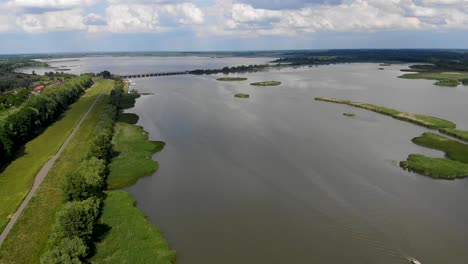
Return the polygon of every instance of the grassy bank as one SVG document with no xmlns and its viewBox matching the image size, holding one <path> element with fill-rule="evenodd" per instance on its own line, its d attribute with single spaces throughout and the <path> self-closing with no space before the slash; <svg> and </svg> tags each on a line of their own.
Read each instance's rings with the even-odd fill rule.
<svg viewBox="0 0 468 264">
<path fill-rule="evenodd" d="M 84 121 L 72 140 L 52 168 L 39 189 L 6 239 L 0 249 L 0 263 L 38 263 L 41 255 L 46 247 L 47 240 L 54 222 L 56 213 L 63 204 L 62 186 L 66 172 L 77 170 L 80 164 L 81 159 L 88 149 L 88 142 L 93 138 L 100 113 L 107 104 L 107 99 L 104 95 L 98 102 L 93 110 Z M 80 117 L 84 114 L 101 90 L 110 87 L 111 81 L 107 80 L 101 80 L 99 85 L 91 89 L 74 104 L 61 121 L 67 118 L 69 111 L 78 111 L 79 114 L 75 113 Z M 54 135 L 43 142 L 42 147 L 54 144 L 61 132 L 58 130 Z M 38 155 L 42 153 L 39 148 L 30 154 L 33 155 Z M 26 163 L 24 166 L 31 165 Z"/>
<path fill-rule="evenodd" d="M 422 136 L 414 138 L 412 141 L 416 144 L 424 147 L 442 151 L 445 153 L 447 158 L 452 160 L 457 161 L 468 164 L 468 145 L 459 142 L 437 134 L 431 133 L 424 133 Z"/>
<path fill-rule="evenodd" d="M 29 191 L 34 181 L 34 177 L 43 165 L 55 154 L 92 103 L 100 91 L 106 86 L 107 82 L 103 81 L 93 88 L 87 90 L 85 94 L 64 113 L 63 117 L 56 122 L 52 124 L 41 134 L 32 140 L 25 144 L 23 154 L 10 163 L 0 174 L 0 198 L 0 226 L 2 231 L 9 219 L 9 215 L 13 214 L 16 210 Z"/>
<path fill-rule="evenodd" d="M 243 81 L 248 80 L 248 78 L 238 77 L 221 77 L 223 78 L 218 78 L 215 80 L 220 81 Z"/>
<path fill-rule="evenodd" d="M 109 232 L 96 244 L 96 255 L 91 259 L 91 263 L 151 263 L 174 264 L 176 256 L 175 251 L 171 250 L 159 230 L 149 223 L 143 213 L 135 207 L 135 202 L 129 193 L 122 191 L 108 191 L 104 203 L 103 214 L 99 223 L 109 228 Z M 142 127 L 131 124 L 139 117 L 135 115 L 131 117 L 121 113 L 115 126 L 113 142 L 113 148 L 116 154 L 112 159 L 109 165 L 108 187 L 112 189 L 130 186 L 143 176 L 152 174 L 158 167 L 158 163 L 152 159 L 152 154 L 162 149 L 166 143 L 157 141 L 148 141 L 148 134 Z M 120 109 L 131 107 L 135 104 L 136 95 L 122 94 L 128 98 L 121 100 Z"/>
<path fill-rule="evenodd" d="M 465 83 L 468 78 L 468 73 L 454 72 L 421 72 L 419 73 L 410 73 L 399 76 L 399 78 L 410 79 L 419 79 L 436 80 L 435 85 L 451 87 L 456 87 L 461 83 Z"/>
<path fill-rule="evenodd" d="M 441 133 L 454 137 L 464 141 L 468 142 L 468 131 L 464 130 L 461 130 L 453 128 L 445 128 L 439 130 Z"/>
<path fill-rule="evenodd" d="M 456 161 L 444 158 L 433 158 L 418 154 L 410 154 L 406 161 L 400 162 L 400 166 L 405 169 L 427 176 L 437 179 L 447 179 L 449 180 L 459 178 L 468 177 L 468 164 L 463 163 Z"/>
<path fill-rule="evenodd" d="M 164 142 L 156 141 L 148 141 L 148 135 L 142 127 L 121 122 L 117 122 L 115 126 L 115 132 L 113 140 L 114 150 L 117 154 L 112 160 L 109 165 L 110 171 L 108 178 L 108 185 L 109 189 L 114 189 L 121 188 L 133 185 L 138 179 L 144 176 L 150 175 L 158 169 L 158 163 L 152 159 L 152 154 L 161 150 L 164 146 Z"/>
<path fill-rule="evenodd" d="M 250 98 L 250 95 L 248 94 L 235 94 L 234 97 L 239 98 Z"/>
<path fill-rule="evenodd" d="M 456 127 L 455 123 L 447 120 L 431 116 L 422 115 L 403 112 L 393 109 L 366 103 L 355 102 L 347 100 L 343 100 L 332 98 L 318 97 L 314 100 L 320 101 L 329 102 L 348 105 L 360 108 L 390 116 L 397 119 L 412 123 L 429 128 L 433 129 L 452 128 Z"/>
<path fill-rule="evenodd" d="M 135 202 L 129 193 L 122 191 L 109 191 L 104 204 L 104 212 L 101 218 L 101 224 L 107 225 L 111 228 L 106 237 L 100 242 L 96 244 L 97 252 L 95 256 L 91 259 L 91 263 L 150 263 L 171 264 L 175 262 L 176 255 L 174 251 L 169 248 L 160 231 L 147 221 L 146 217 L 140 210 L 135 207 Z"/>
<path fill-rule="evenodd" d="M 275 81 L 264 81 L 260 82 L 250 83 L 250 85 L 257 86 L 277 86 L 281 84 L 281 82 Z"/>
</svg>

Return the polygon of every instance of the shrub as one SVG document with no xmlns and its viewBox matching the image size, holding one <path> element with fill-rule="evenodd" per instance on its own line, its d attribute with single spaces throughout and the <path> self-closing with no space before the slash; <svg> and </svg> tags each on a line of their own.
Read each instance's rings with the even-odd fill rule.
<svg viewBox="0 0 468 264">
<path fill-rule="evenodd" d="M 54 247 L 50 250 L 44 253 L 44 254 L 41 258 L 41 264 L 76 264 L 83 263 L 82 260 L 86 257 L 88 249 L 86 245 L 83 240 L 76 236 L 72 238 L 65 238 L 60 241 L 59 244 Z"/>
</svg>

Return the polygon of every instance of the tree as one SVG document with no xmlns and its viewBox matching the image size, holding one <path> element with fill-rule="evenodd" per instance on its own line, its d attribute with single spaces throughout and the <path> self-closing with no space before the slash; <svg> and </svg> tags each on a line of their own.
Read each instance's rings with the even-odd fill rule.
<svg viewBox="0 0 468 264">
<path fill-rule="evenodd" d="M 80 167 L 77 171 L 71 172 L 67 175 L 65 180 L 63 189 L 64 191 L 64 197 L 66 201 L 80 201 L 85 200 L 92 197 L 101 198 L 104 196 L 103 190 L 105 181 L 104 179 L 106 168 L 105 162 L 94 157 L 91 158 L 91 159 L 83 161 Z"/>
<path fill-rule="evenodd" d="M 51 239 L 52 245 L 58 245 L 62 239 L 69 238 L 78 237 L 86 242 L 89 241 L 93 232 L 94 225 L 99 216 L 101 204 L 101 199 L 91 198 L 83 201 L 75 201 L 66 203 L 64 207 L 58 212 Z"/>
<path fill-rule="evenodd" d="M 60 241 L 59 244 L 54 247 L 50 250 L 44 253 L 44 254 L 41 258 L 41 264 L 79 264 L 83 263 L 82 260 L 86 257 L 88 248 L 87 247 L 83 240 L 76 236 L 72 238 L 65 238 Z"/>
</svg>

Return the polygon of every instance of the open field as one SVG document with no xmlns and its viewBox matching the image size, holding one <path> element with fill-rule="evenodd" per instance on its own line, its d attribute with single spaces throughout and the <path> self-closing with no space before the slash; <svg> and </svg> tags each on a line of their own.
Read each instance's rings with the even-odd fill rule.
<svg viewBox="0 0 468 264">
<path fill-rule="evenodd" d="M 41 134 L 24 145 L 24 154 L 20 156 L 10 163 L 0 174 L 0 198 L 0 226 L 2 230 L 7 223 L 10 215 L 14 213 L 17 208 L 29 191 L 34 181 L 34 177 L 40 169 L 58 150 L 83 115 L 87 110 L 101 90 L 107 85 L 106 80 L 93 88 L 87 90 L 85 94 L 64 113 L 63 117 L 56 122 L 52 124 Z"/>
<path fill-rule="evenodd" d="M 456 87 L 461 83 L 466 83 L 468 79 L 468 73 L 454 72 L 439 72 L 441 73 L 433 72 L 422 72 L 418 73 L 410 73 L 399 76 L 399 78 L 412 79 L 421 79 L 436 80 L 435 85 L 452 87 Z"/>
<path fill-rule="evenodd" d="M 332 98 L 318 97 L 314 100 L 336 103 L 340 104 L 344 104 L 368 110 L 390 116 L 397 119 L 412 123 L 429 128 L 434 129 L 451 128 L 455 128 L 456 126 L 453 122 L 443 119 L 431 116 L 422 115 L 403 112 L 393 109 L 366 103 L 355 102 L 347 100 L 343 100 Z"/>
<path fill-rule="evenodd" d="M 277 86 L 281 84 L 281 82 L 275 81 L 261 81 L 263 82 L 258 82 L 252 83 L 249 85 L 258 86 Z"/>
<path fill-rule="evenodd" d="M 121 188 L 133 185 L 138 179 L 144 176 L 150 175 L 158 169 L 158 163 L 152 159 L 152 155 L 161 150 L 166 143 L 158 141 L 148 141 L 148 135 L 142 127 L 121 122 L 117 122 L 115 126 L 115 132 L 113 140 L 114 150 L 118 154 L 111 161 L 109 165 L 110 172 L 108 178 L 108 185 L 109 189 L 114 189 Z"/>
<path fill-rule="evenodd" d="M 107 104 L 107 99 L 104 95 L 97 103 L 94 109 L 84 121 L 74 137 L 54 165 L 37 192 L 0 248 L 0 263 L 38 263 L 43 250 L 44 250 L 50 231 L 55 220 L 55 215 L 63 203 L 62 193 L 61 189 L 64 178 L 65 172 L 72 171 L 77 169 L 84 154 L 88 150 L 88 145 L 84 144 L 93 138 L 97 121 L 99 117 L 101 109 Z M 54 126 L 71 116 L 78 115 L 79 118 L 86 110 L 98 95 L 102 89 L 106 89 L 110 87 L 111 81 L 103 80 L 99 85 L 89 90 L 66 113 L 63 119 L 54 124 Z M 43 147 L 48 144 L 56 142 L 56 135 L 42 140 L 42 144 L 38 144 Z M 38 155 L 43 152 L 38 148 L 30 155 Z M 58 136 L 62 131 L 54 131 Z M 24 156 L 14 161 L 19 161 L 27 156 Z M 37 138 L 35 140 L 43 136 L 46 131 Z M 23 166 L 31 165 L 26 162 Z M 73 110 L 73 114 L 68 113 Z"/>
<path fill-rule="evenodd" d="M 238 77 L 221 77 L 223 78 L 218 78 L 215 80 L 220 81 L 243 81 L 248 80 L 248 78 Z"/>
</svg>

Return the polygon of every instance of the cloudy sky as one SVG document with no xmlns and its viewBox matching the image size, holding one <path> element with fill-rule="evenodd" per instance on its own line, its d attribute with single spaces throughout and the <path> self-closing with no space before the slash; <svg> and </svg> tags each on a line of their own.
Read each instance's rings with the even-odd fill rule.
<svg viewBox="0 0 468 264">
<path fill-rule="evenodd" d="M 224 50 L 290 49 L 359 48 L 468 48 L 468 0 L 192 0 L 29 0 L 0 0 L 0 53 L 70 52 L 85 51 L 143 51 Z"/>
</svg>

